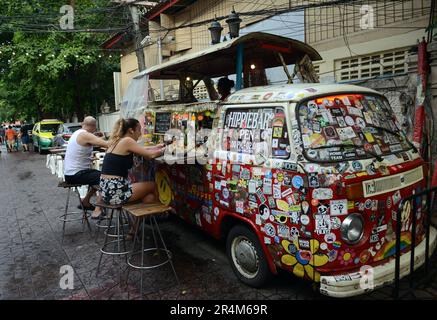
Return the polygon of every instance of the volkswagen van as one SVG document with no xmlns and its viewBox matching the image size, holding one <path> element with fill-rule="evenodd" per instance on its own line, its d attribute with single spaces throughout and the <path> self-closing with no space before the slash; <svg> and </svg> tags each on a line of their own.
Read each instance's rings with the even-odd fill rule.
<svg viewBox="0 0 437 320">
<path fill-rule="evenodd" d="M 161 202 L 173 206 L 179 216 L 218 239 L 225 239 L 228 258 L 237 277 L 248 285 L 258 287 L 266 283 L 271 275 L 282 269 L 318 284 L 322 294 L 337 297 L 357 295 L 392 282 L 394 278 L 395 228 L 401 223 L 401 276 L 405 275 L 409 264 L 408 253 L 411 248 L 411 223 L 414 214 L 417 219 L 415 258 L 417 267 L 423 263 L 425 252 L 424 230 L 425 200 L 404 204 L 400 222 L 396 220 L 396 213 L 402 199 L 426 188 L 427 167 L 416 149 L 403 134 L 387 99 L 376 91 L 359 86 L 315 83 L 301 83 L 247 87 L 233 93 L 224 101 L 174 101 L 170 103 L 149 100 L 139 115 L 147 141 L 174 141 L 163 158 L 152 164 Z M 244 43 L 245 53 L 243 64 L 251 63 L 251 54 L 266 58 L 265 67 L 269 66 L 269 53 L 291 47 L 290 54 L 296 63 L 305 55 L 320 58 L 310 47 L 295 40 L 257 33 L 257 35 L 243 36 L 198 54 L 150 68 L 136 78 L 145 80 L 146 85 L 151 79 L 202 79 L 207 83 L 205 76 L 218 77 L 231 70 L 241 71 L 248 70 L 243 66 L 222 64 L 220 57 L 239 53 L 234 47 Z M 435 247 L 437 232 L 431 227 L 429 243 L 431 254 Z M 139 165 L 141 172 L 151 173 L 149 165 Z M 210 65 L 202 75 L 199 71 L 206 62 Z M 252 43 L 261 53 L 249 48 Z M 217 58 L 217 64 L 210 63 Z"/>
</svg>

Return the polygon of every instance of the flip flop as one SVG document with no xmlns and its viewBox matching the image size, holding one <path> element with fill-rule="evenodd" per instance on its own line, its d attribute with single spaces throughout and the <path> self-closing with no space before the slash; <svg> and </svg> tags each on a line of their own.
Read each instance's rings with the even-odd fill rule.
<svg viewBox="0 0 437 320">
<path fill-rule="evenodd" d="M 93 211 L 95 210 L 95 206 L 91 205 L 87 207 L 84 207 L 84 210 L 88 210 Z M 77 208 L 82 210 L 83 209 L 81 204 L 80 203 L 77 207 Z"/>
</svg>

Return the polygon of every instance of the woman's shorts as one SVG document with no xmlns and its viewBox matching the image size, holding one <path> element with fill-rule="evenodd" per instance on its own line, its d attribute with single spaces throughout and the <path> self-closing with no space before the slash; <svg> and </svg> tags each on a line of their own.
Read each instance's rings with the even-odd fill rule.
<svg viewBox="0 0 437 320">
<path fill-rule="evenodd" d="M 100 191 L 102 198 L 105 203 L 113 205 L 117 205 L 124 204 L 128 202 L 132 195 L 132 188 L 131 184 L 129 180 L 124 178 L 100 178 Z"/>
</svg>

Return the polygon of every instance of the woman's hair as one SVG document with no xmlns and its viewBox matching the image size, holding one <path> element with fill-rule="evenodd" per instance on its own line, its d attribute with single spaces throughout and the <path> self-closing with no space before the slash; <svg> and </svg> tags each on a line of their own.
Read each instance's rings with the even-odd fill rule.
<svg viewBox="0 0 437 320">
<path fill-rule="evenodd" d="M 112 131 L 109 139 L 110 145 L 111 145 L 119 140 L 127 133 L 129 129 L 135 129 L 139 123 L 140 122 L 136 119 L 132 118 L 125 119 L 121 118 L 116 121 L 116 122 Z"/>
</svg>

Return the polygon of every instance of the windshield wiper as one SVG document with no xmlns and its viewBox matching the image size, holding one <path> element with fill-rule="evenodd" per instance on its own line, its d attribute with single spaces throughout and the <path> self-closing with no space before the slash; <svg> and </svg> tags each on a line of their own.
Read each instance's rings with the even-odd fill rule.
<svg viewBox="0 0 437 320">
<path fill-rule="evenodd" d="M 369 127 L 382 130 L 383 131 L 387 132 L 395 136 L 399 137 L 403 140 L 405 141 L 411 146 L 415 153 L 419 152 L 418 151 L 416 147 L 410 141 L 404 137 L 399 133 L 387 128 L 378 126 L 370 125 L 372 126 L 367 126 L 365 127 Z"/>
<path fill-rule="evenodd" d="M 343 144 L 339 145 L 332 145 L 313 148 L 308 148 L 314 150 L 315 150 L 331 148 L 339 147 L 340 148 L 351 147 L 355 149 L 362 148 L 364 152 L 373 157 L 377 159 L 376 160 L 380 162 L 384 161 L 384 160 L 381 156 L 377 154 L 367 150 L 362 146 L 351 144 Z"/>
</svg>

